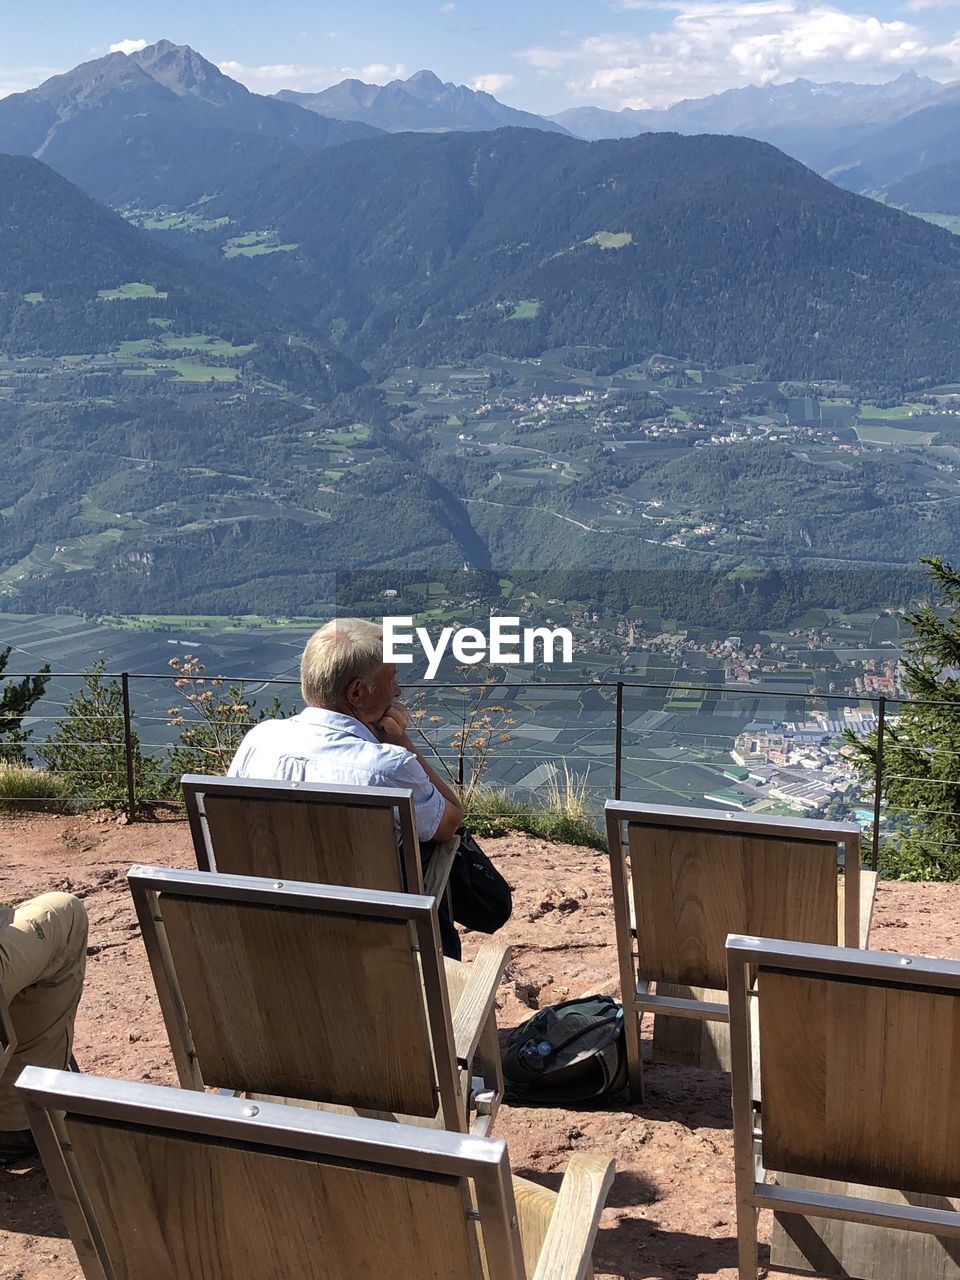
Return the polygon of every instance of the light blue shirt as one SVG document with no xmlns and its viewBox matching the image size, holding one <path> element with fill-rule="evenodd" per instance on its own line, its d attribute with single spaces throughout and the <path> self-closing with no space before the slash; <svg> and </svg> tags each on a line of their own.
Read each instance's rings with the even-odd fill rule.
<svg viewBox="0 0 960 1280">
<path fill-rule="evenodd" d="M 356 719 L 321 708 L 307 707 L 300 714 L 286 719 L 266 720 L 254 726 L 244 737 L 228 770 L 228 776 L 256 779 L 367 786 L 411 788 L 413 795 L 418 838 L 422 841 L 433 839 L 445 810 L 445 799 L 429 778 L 416 756 L 401 746 L 379 742 L 369 728 Z"/>
</svg>

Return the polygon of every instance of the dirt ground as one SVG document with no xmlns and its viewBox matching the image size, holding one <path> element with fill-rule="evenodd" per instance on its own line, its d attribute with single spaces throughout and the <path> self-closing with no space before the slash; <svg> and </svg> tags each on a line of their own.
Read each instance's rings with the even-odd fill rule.
<svg viewBox="0 0 960 1280">
<path fill-rule="evenodd" d="M 595 1254 L 596 1276 L 641 1280 L 735 1280 L 735 1222 L 730 1108 L 726 1075 L 650 1065 L 645 1103 L 627 1109 L 585 1110 L 501 1108 L 494 1133 L 509 1142 L 513 1171 L 555 1188 L 572 1151 L 598 1151 L 616 1156 L 618 1172 L 602 1218 Z M 176 1080 L 151 978 L 124 879 L 131 863 L 194 866 L 186 823 L 169 821 L 120 825 L 114 815 L 59 816 L 35 814 L 0 817 L 0 901 L 17 901 L 53 887 L 71 891 L 84 898 L 91 921 L 86 987 L 78 1018 L 75 1051 L 83 1071 L 164 1085 Z M 594 991 L 617 992 L 612 903 L 606 857 L 595 852 L 520 835 L 483 842 L 514 888 L 515 914 L 500 936 L 514 949 L 497 1016 L 502 1029 L 513 1028 L 539 1006 Z M 0 1170 L 0 1280 L 82 1280 L 79 1267 L 40 1167 Z M 870 944 L 876 948 L 960 959 L 960 886 L 880 884 Z M 465 959 L 481 939 L 466 935 Z"/>
</svg>

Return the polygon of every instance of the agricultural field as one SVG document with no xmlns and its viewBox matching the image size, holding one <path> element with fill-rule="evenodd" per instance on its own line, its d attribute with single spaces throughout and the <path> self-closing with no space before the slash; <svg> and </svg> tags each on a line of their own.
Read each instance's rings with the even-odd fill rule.
<svg viewBox="0 0 960 1280">
<path fill-rule="evenodd" d="M 519 320 L 536 318 L 539 313 L 541 305 L 540 301 L 535 299 L 524 299 L 518 301 L 509 317 L 510 320 Z"/>
<path fill-rule="evenodd" d="M 198 233 L 218 230 L 230 224 L 230 219 L 226 217 L 207 219 L 197 212 L 129 209 L 122 211 L 124 218 L 143 229 L 150 231 L 172 231 Z"/>
<path fill-rule="evenodd" d="M 165 299 L 169 295 L 164 291 L 158 291 L 154 285 L 144 282 L 129 282 L 112 289 L 102 289 L 98 291 L 98 300 L 103 301 L 119 301 L 148 299 L 146 298 Z"/>
<path fill-rule="evenodd" d="M 885 424 L 867 424 L 860 422 L 854 428 L 858 439 L 864 443 L 887 444 L 899 444 L 919 446 L 931 445 L 936 433 L 905 429 Z"/>
<path fill-rule="evenodd" d="M 118 348 L 118 354 L 121 359 L 132 358 L 170 351 L 192 351 L 204 355 L 232 357 L 242 357 L 254 350 L 254 344 L 233 344 L 228 341 L 205 334 L 178 334 L 167 331 L 155 337 L 122 342 Z"/>
<path fill-rule="evenodd" d="M 882 408 L 870 403 L 861 404 L 859 414 L 860 420 L 871 420 L 878 419 L 894 422 L 916 417 L 921 417 L 930 412 L 929 406 L 918 402 L 907 402 L 900 405 Z"/>
<path fill-rule="evenodd" d="M 601 250 L 611 250 L 623 248 L 631 244 L 633 240 L 632 232 L 620 232 L 600 231 L 583 242 L 589 244 L 597 245 Z"/>
<path fill-rule="evenodd" d="M 279 252 L 291 252 L 300 247 L 295 243 L 279 243 L 276 232 L 272 228 L 244 233 L 228 239 L 222 249 L 223 256 L 228 259 L 239 257 L 253 258 Z"/>
</svg>

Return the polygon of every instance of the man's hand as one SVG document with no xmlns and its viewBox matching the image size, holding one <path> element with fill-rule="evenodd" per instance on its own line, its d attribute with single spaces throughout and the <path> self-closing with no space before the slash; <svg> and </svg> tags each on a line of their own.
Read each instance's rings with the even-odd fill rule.
<svg viewBox="0 0 960 1280">
<path fill-rule="evenodd" d="M 409 747 L 408 729 L 409 715 L 403 703 L 393 701 L 378 724 L 370 727 L 381 742 Z"/>
</svg>

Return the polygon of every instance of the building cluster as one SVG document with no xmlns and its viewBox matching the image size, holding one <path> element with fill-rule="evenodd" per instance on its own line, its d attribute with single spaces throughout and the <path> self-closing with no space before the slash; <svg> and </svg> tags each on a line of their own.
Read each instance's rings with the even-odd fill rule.
<svg viewBox="0 0 960 1280">
<path fill-rule="evenodd" d="M 850 759 L 853 749 L 845 739 L 847 730 L 860 740 L 878 728 L 875 709 L 845 705 L 838 710 L 812 712 L 809 721 L 774 724 L 752 724 L 738 737 L 730 754 L 739 769 L 729 775 L 746 786 L 751 799 L 760 799 L 755 790 L 762 787 L 764 796 L 780 801 L 801 812 L 820 811 L 836 798 L 855 800 L 858 789 L 857 776 Z"/>
</svg>

